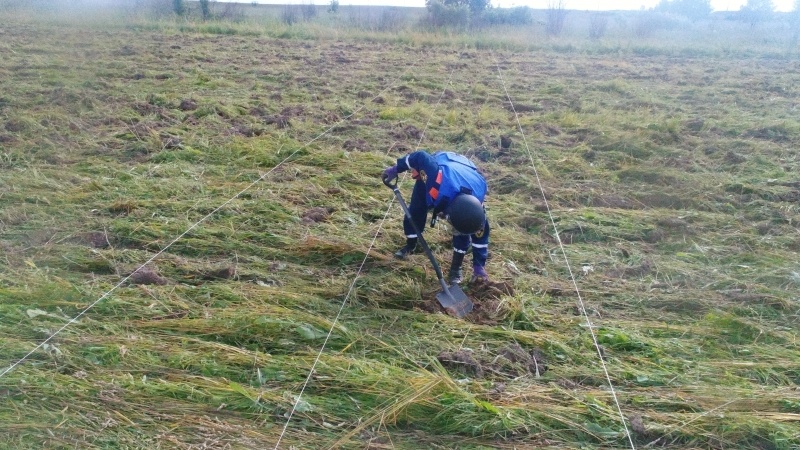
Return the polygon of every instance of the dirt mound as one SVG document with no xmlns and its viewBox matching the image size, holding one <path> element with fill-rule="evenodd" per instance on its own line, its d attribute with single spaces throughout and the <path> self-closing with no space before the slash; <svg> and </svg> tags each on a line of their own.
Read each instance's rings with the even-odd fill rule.
<svg viewBox="0 0 800 450">
<path fill-rule="evenodd" d="M 538 377 L 544 374 L 548 368 L 541 350 L 536 348 L 530 349 L 525 349 L 516 342 L 499 349 L 495 352 L 486 351 L 479 354 L 472 350 L 464 349 L 453 352 L 442 352 L 436 357 L 439 361 L 448 371 L 466 376 L 477 378 L 513 379 L 523 376 L 533 375 Z"/>
<path fill-rule="evenodd" d="M 469 350 L 460 350 L 455 352 L 441 352 L 437 357 L 444 367 L 449 370 L 458 372 L 478 378 L 484 378 L 484 371 L 481 365 L 473 356 L 473 352 Z"/>
<path fill-rule="evenodd" d="M 131 284 L 142 285 L 164 285 L 168 283 L 167 279 L 159 275 L 157 271 L 148 267 L 142 267 L 130 275 L 128 280 Z"/>
<path fill-rule="evenodd" d="M 514 290 L 511 283 L 503 281 L 497 282 L 479 279 L 463 285 L 462 288 L 474 305 L 473 311 L 466 315 L 463 319 L 473 323 L 484 324 L 492 324 L 497 322 L 502 316 L 500 309 L 500 300 L 504 295 L 513 296 Z M 435 290 L 423 294 L 423 303 L 419 306 L 424 311 L 433 313 L 438 312 L 448 313 L 438 302 L 436 297 L 440 290 Z"/>
<path fill-rule="evenodd" d="M 301 215 L 301 219 L 303 223 L 310 224 L 326 221 L 330 216 L 333 211 L 333 209 L 329 207 L 315 207 L 306 211 Z"/>
</svg>

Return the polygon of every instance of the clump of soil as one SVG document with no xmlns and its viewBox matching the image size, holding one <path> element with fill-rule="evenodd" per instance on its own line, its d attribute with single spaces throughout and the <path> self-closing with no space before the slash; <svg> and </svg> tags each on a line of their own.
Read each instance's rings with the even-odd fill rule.
<svg viewBox="0 0 800 450">
<path fill-rule="evenodd" d="M 647 275 L 652 271 L 653 265 L 651 261 L 645 259 L 641 264 L 632 266 L 620 267 L 615 267 L 608 272 L 608 276 L 615 278 L 622 278 L 626 279 L 637 278 Z"/>
<path fill-rule="evenodd" d="M 477 378 L 504 378 L 513 379 L 523 376 L 533 375 L 538 377 L 544 374 L 548 369 L 542 351 L 536 348 L 528 350 L 516 343 L 500 348 L 496 354 L 477 354 L 471 350 L 460 350 L 453 352 L 442 351 L 437 357 L 440 363 L 450 372 Z"/>
<path fill-rule="evenodd" d="M 290 126 L 290 123 L 288 117 L 279 115 L 277 116 L 264 117 L 264 123 L 268 125 L 274 124 L 280 129 L 286 128 Z"/>
<path fill-rule="evenodd" d="M 624 209 L 634 209 L 635 205 L 632 200 L 622 196 L 610 194 L 591 195 L 587 200 L 588 206 Z"/>
<path fill-rule="evenodd" d="M 513 143 L 511 138 L 508 136 L 504 135 L 500 137 L 500 145 L 501 149 L 509 149 Z"/>
<path fill-rule="evenodd" d="M 483 378 L 484 374 L 484 371 L 481 365 L 472 355 L 472 351 L 466 350 L 461 350 L 454 352 L 441 352 L 437 357 L 441 364 L 449 371 L 458 372 L 478 378 Z"/>
<path fill-rule="evenodd" d="M 192 99 L 183 99 L 179 105 L 179 109 L 183 111 L 192 111 L 197 109 L 198 105 L 196 101 Z"/>
<path fill-rule="evenodd" d="M 543 225 L 547 223 L 547 221 L 541 218 L 533 216 L 522 216 L 518 221 L 519 226 L 525 229 L 529 229 L 537 227 Z"/>
<path fill-rule="evenodd" d="M 350 139 L 346 140 L 343 144 L 343 148 L 349 151 L 356 150 L 361 151 L 365 151 L 369 149 L 369 146 L 366 140 L 359 138 L 354 139 Z"/>
<path fill-rule="evenodd" d="M 513 286 L 508 282 L 502 281 L 498 282 L 478 279 L 468 284 L 466 291 L 467 295 L 474 301 L 474 310 L 467 316 L 471 322 L 481 324 L 494 324 L 503 317 L 504 313 L 500 307 L 500 299 L 504 296 L 514 296 L 514 291 Z"/>
<path fill-rule="evenodd" d="M 258 126 L 252 127 L 245 124 L 240 123 L 233 126 L 228 130 L 229 134 L 236 134 L 248 137 L 260 136 L 266 133 L 266 129 L 262 127 Z"/>
<path fill-rule="evenodd" d="M 540 376 L 546 372 L 548 368 L 544 360 L 544 356 L 539 349 L 525 350 L 517 342 L 501 349 L 498 356 L 493 363 L 493 371 L 504 373 L 514 377 L 530 374 Z"/>
<path fill-rule="evenodd" d="M 162 147 L 165 149 L 177 149 L 183 147 L 182 141 L 179 137 L 166 134 L 161 136 Z"/>
<path fill-rule="evenodd" d="M 538 131 L 544 135 L 549 137 L 561 135 L 562 133 L 561 129 L 558 126 L 550 124 L 538 124 L 534 128 Z"/>
<path fill-rule="evenodd" d="M 303 223 L 310 224 L 315 223 L 322 222 L 328 219 L 330 215 L 333 210 L 331 208 L 321 207 L 315 207 L 306 211 L 301 215 L 301 219 Z"/>
<path fill-rule="evenodd" d="M 747 161 L 746 157 L 733 151 L 728 151 L 725 156 L 724 159 L 725 162 L 731 164 L 741 164 Z"/>
<path fill-rule="evenodd" d="M 88 232 L 77 235 L 74 241 L 82 245 L 86 245 L 95 248 L 101 249 L 110 247 L 111 245 L 108 235 L 105 232 L 96 231 L 92 232 Z"/>
<path fill-rule="evenodd" d="M 282 109 L 280 113 L 275 115 L 267 115 L 265 110 L 260 107 L 255 107 L 250 110 L 250 115 L 261 117 L 264 123 L 268 125 L 274 124 L 280 129 L 291 127 L 290 118 L 301 116 L 304 112 L 304 108 L 301 104 L 296 106 L 288 106 Z"/>
<path fill-rule="evenodd" d="M 155 270 L 147 267 L 143 267 L 131 274 L 128 281 L 132 284 L 143 285 L 164 285 L 168 283 L 167 279 L 158 274 Z"/>
<path fill-rule="evenodd" d="M 297 117 L 302 115 L 305 111 L 305 107 L 302 105 L 297 105 L 293 106 L 288 106 L 282 109 L 280 115 L 287 117 Z"/>
<path fill-rule="evenodd" d="M 6 130 L 13 133 L 18 132 L 24 131 L 26 127 L 24 122 L 17 120 L 13 120 L 13 119 L 6 122 L 5 127 Z"/>
<path fill-rule="evenodd" d="M 411 138 L 415 139 L 419 139 L 422 135 L 422 131 L 412 125 L 407 125 L 403 130 L 404 134 Z"/>
<path fill-rule="evenodd" d="M 391 136 L 397 139 L 401 140 L 408 139 L 412 139 L 417 140 L 421 138 L 423 134 L 423 131 L 412 125 L 407 125 L 401 129 L 396 129 L 391 132 Z"/>
<path fill-rule="evenodd" d="M 210 270 L 203 275 L 203 278 L 208 280 L 221 279 L 231 279 L 235 277 L 236 273 L 236 266 L 226 266 Z"/>
</svg>

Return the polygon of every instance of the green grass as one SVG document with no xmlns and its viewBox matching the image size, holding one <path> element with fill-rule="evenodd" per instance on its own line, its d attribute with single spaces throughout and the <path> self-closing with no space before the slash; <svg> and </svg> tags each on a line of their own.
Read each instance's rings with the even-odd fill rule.
<svg viewBox="0 0 800 450">
<path fill-rule="evenodd" d="M 702 27 L 636 38 L 629 33 L 636 16 L 621 16 L 608 37 L 592 42 L 577 24 L 559 38 L 544 37 L 543 29 L 422 32 L 410 24 L 393 33 L 348 25 L 344 13 L 289 27 L 268 14 L 278 11 L 246 6 L 239 22 L 129 16 L 5 10 L 0 76 L 0 369 L 12 365 L 114 287 L 114 291 L 0 378 L 0 427 L 10 448 L 273 447 L 289 421 L 280 448 L 577 448 L 626 448 L 630 446 L 567 269 L 566 256 L 595 331 L 626 424 L 636 447 L 795 449 L 800 443 L 796 387 L 800 380 L 797 204 L 800 125 L 794 112 L 799 83 L 783 36 L 742 43 L 749 30 L 724 23 L 731 39 L 712 38 Z M 493 226 L 489 272 L 498 284 L 495 292 L 465 285 L 479 311 L 461 321 L 430 309 L 439 282 L 422 254 L 400 263 L 390 255 L 402 242 L 401 212 L 378 177 L 385 166 L 417 146 L 456 149 L 476 159 L 490 182 L 488 214 Z M 441 227 L 426 234 L 446 271 L 450 252 L 448 232 Z M 530 161 L 534 162 L 565 252 L 560 250 Z M 460 351 L 472 359 L 457 366 L 440 356 Z M 131 273 L 168 246 L 142 273 Z M 506 90 L 519 116 L 510 112 Z"/>
</svg>

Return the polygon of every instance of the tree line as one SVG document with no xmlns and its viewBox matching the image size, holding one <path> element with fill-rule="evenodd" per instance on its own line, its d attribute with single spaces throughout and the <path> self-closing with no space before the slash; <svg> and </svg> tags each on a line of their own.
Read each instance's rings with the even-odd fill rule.
<svg viewBox="0 0 800 450">
<path fill-rule="evenodd" d="M 434 27 L 457 27 L 507 25 L 525 25 L 533 23 L 532 9 L 528 7 L 496 8 L 491 5 L 491 0 L 426 0 L 427 18 L 427 25 Z M 710 17 L 712 13 L 711 0 L 661 0 L 651 11 L 659 13 L 686 18 L 692 21 L 700 21 Z M 739 10 L 725 13 L 728 19 L 742 21 L 754 26 L 775 16 L 775 6 L 772 0 L 748 0 Z M 561 33 L 568 10 L 568 0 L 548 0 L 545 27 L 549 35 L 557 35 Z M 213 18 L 211 5 L 215 0 L 197 0 L 199 11 L 204 20 Z M 170 0 L 173 13 L 183 16 L 188 13 L 187 0 Z M 794 28 L 800 28 L 800 0 L 795 0 L 791 21 Z M 602 17 L 593 18 L 592 27 L 597 29 L 594 35 L 602 34 Z M 331 0 L 327 12 L 336 13 L 339 9 L 339 0 Z M 313 4 L 308 3 L 310 8 L 314 8 Z"/>
</svg>

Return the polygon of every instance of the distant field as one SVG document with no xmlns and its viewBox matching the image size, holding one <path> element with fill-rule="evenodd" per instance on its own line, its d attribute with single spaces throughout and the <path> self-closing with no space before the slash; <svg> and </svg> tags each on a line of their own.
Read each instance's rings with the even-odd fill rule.
<svg viewBox="0 0 800 450">
<path fill-rule="evenodd" d="M 643 14 L 613 14 L 606 36 L 590 39 L 588 14 L 573 13 L 562 36 L 546 36 L 542 10 L 527 28 L 423 31 L 416 25 L 423 10 L 415 10 L 388 29 L 379 27 L 381 12 L 355 23 L 346 9 L 292 25 L 280 21 L 281 9 L 241 5 L 246 14 L 223 20 L 160 18 L 141 13 L 0 10 L 0 270 L 0 431 L 8 448 L 270 448 L 545 448 L 800 449 L 800 207 L 800 61 L 788 21 L 750 25 L 721 20 L 637 33 Z M 422 254 L 400 262 L 391 255 L 403 242 L 400 209 L 378 177 L 396 158 L 419 147 L 456 150 L 473 157 L 491 185 L 487 211 L 493 226 L 489 272 L 494 282 L 464 286 L 477 310 L 461 321 L 436 308 L 437 276 Z M 451 255 L 448 231 L 429 228 L 428 239 L 446 269 Z M 409 197 L 412 182 L 403 180 L 400 190 Z"/>
</svg>

